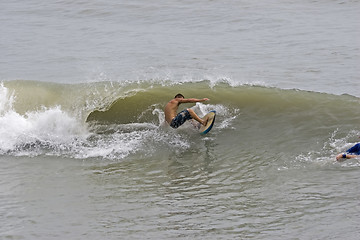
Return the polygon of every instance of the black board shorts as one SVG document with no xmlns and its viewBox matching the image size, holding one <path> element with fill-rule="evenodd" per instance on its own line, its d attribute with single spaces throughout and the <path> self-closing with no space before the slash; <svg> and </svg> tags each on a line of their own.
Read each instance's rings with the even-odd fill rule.
<svg viewBox="0 0 360 240">
<path fill-rule="evenodd" d="M 180 112 L 179 112 L 172 120 L 170 124 L 170 126 L 174 128 L 178 128 L 180 126 L 186 121 L 190 119 L 192 119 L 192 118 L 188 110 L 184 110 Z"/>
</svg>

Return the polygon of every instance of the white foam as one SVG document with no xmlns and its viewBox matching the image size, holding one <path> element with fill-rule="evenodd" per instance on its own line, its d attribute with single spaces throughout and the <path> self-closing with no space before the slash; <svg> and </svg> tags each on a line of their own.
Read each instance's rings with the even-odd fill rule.
<svg viewBox="0 0 360 240">
<path fill-rule="evenodd" d="M 70 116 L 65 112 L 62 111 L 60 107 L 54 107 L 56 108 L 46 109 L 39 111 L 26 113 L 24 116 L 13 111 L 9 111 L 0 117 L 0 149 L 4 152 L 14 150 L 17 146 L 35 142 L 46 142 L 54 145 L 67 144 L 75 139 L 81 138 L 85 138 L 89 135 L 85 125 L 81 124 L 74 118 Z"/>
<path fill-rule="evenodd" d="M 360 132 L 353 130 L 349 132 L 346 136 L 340 137 L 338 135 L 338 130 L 335 130 L 326 142 L 324 142 L 323 148 L 317 151 L 311 151 L 307 153 L 301 154 L 295 158 L 299 162 L 306 162 L 315 164 L 320 165 L 339 165 L 340 163 L 335 160 L 336 155 L 340 153 L 344 152 L 358 142 L 353 140 L 359 136 Z M 342 167 L 346 167 L 359 166 L 359 157 L 354 159 L 349 159 L 340 164 Z"/>
<path fill-rule="evenodd" d="M 35 142 L 48 143 L 51 145 L 67 144 L 75 139 L 85 138 L 90 134 L 87 130 L 86 125 L 80 122 L 74 117 L 63 111 L 59 105 L 53 108 L 44 108 L 40 110 L 28 112 L 23 115 L 16 112 L 13 108 L 14 97 L 4 86 L 0 85 L 0 97 L 1 101 L 0 112 L 0 152 L 4 153 L 5 152 L 18 150 L 19 146 L 24 146 Z"/>
<path fill-rule="evenodd" d="M 190 148 L 192 145 L 192 135 L 185 132 L 161 127 L 164 120 L 164 114 L 161 109 L 154 105 L 150 109 L 154 115 L 158 116 L 159 123 L 139 123 L 108 125 L 100 125 L 90 126 L 78 117 L 67 112 L 60 106 L 48 108 L 43 107 L 34 111 L 29 111 L 24 114 L 20 114 L 15 111 L 13 107 L 15 100 L 14 94 L 9 92 L 10 91 L 0 84 L 0 97 L 1 101 L 0 110 L 0 154 L 8 154 L 18 156 L 37 156 L 41 155 L 62 156 L 73 158 L 85 159 L 92 158 L 99 158 L 116 160 L 125 158 L 131 154 L 138 154 L 148 156 L 157 152 L 161 149 L 163 151 L 180 152 Z M 221 113 L 223 110 L 218 106 L 212 106 L 200 105 L 201 111 L 207 111 L 214 108 Z"/>
<path fill-rule="evenodd" d="M 200 116 L 204 116 L 205 115 L 209 112 L 213 110 L 215 110 L 218 117 L 216 119 L 216 128 L 219 129 L 232 128 L 232 122 L 238 117 L 239 113 L 239 109 L 232 109 L 230 112 L 229 108 L 223 105 L 219 104 L 214 105 L 210 104 L 196 103 L 196 104 L 193 108 L 196 113 Z"/>
<path fill-rule="evenodd" d="M 4 84 L 2 83 L 0 83 L 0 116 L 1 116 L 6 113 L 10 110 L 12 109 L 13 103 L 15 98 L 13 93 L 10 93 L 8 89 L 2 85 Z"/>
</svg>

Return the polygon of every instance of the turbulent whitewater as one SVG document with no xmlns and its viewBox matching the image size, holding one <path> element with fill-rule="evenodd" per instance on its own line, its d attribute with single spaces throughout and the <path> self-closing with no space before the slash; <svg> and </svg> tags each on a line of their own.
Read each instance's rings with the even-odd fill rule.
<svg viewBox="0 0 360 240">
<path fill-rule="evenodd" d="M 21 81 L 5 82 L 1 84 L 1 95 L 2 103 L 0 111 L 1 130 L 1 141 L 0 150 L 2 154 L 35 156 L 40 155 L 51 155 L 81 158 L 101 157 L 105 159 L 120 159 L 133 154 L 151 155 L 163 151 L 176 152 L 198 147 L 195 141 L 205 141 L 216 142 L 223 155 L 229 146 L 237 146 L 235 151 L 239 154 L 248 151 L 265 158 L 287 153 L 294 157 L 311 154 L 319 158 L 331 159 L 332 155 L 344 148 L 353 141 L 357 133 L 353 126 L 360 121 L 359 98 L 348 95 L 337 96 L 329 94 L 295 90 L 284 90 L 262 86 L 239 85 L 234 87 L 225 80 L 214 83 L 203 79 L 203 81 L 178 83 L 149 81 L 123 84 L 111 82 L 102 82 L 85 84 L 61 84 L 41 82 Z M 193 106 L 188 104 L 180 107 L 192 107 L 201 116 L 213 109 L 218 112 L 217 122 L 211 134 L 205 138 L 199 136 L 192 130 L 191 125 L 186 125 L 177 131 L 168 128 L 164 122 L 163 106 L 179 91 L 187 97 L 207 97 L 211 99 L 208 103 L 198 103 Z"/>
</svg>

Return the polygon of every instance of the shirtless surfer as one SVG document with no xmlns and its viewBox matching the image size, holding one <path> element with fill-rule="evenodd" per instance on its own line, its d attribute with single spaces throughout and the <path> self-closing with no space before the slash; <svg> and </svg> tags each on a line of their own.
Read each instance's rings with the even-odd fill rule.
<svg viewBox="0 0 360 240">
<path fill-rule="evenodd" d="M 175 99 L 170 100 L 165 107 L 165 119 L 168 124 L 173 128 L 177 128 L 183 124 L 186 121 L 190 119 L 194 119 L 200 123 L 201 124 L 205 126 L 207 122 L 207 119 L 202 119 L 190 108 L 188 108 L 182 111 L 177 114 L 177 112 L 178 108 L 181 103 L 193 103 L 206 101 L 210 100 L 208 98 L 198 99 L 194 98 L 190 98 L 186 99 L 182 94 L 178 94 L 173 98 Z"/>
</svg>

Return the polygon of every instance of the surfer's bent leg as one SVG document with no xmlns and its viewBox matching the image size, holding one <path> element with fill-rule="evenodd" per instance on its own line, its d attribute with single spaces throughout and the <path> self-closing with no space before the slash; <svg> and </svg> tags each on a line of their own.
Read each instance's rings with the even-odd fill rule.
<svg viewBox="0 0 360 240">
<path fill-rule="evenodd" d="M 180 126 L 187 120 L 192 119 L 192 117 L 188 110 L 184 110 L 182 111 L 175 116 L 172 120 L 170 124 L 170 126 L 174 128 L 178 128 Z"/>
<path fill-rule="evenodd" d="M 187 109 L 191 116 L 191 117 L 197 121 L 201 124 L 205 126 L 207 122 L 208 119 L 202 119 L 195 113 L 193 109 L 189 108 L 190 109 Z"/>
</svg>

